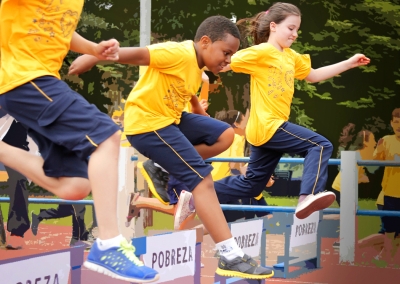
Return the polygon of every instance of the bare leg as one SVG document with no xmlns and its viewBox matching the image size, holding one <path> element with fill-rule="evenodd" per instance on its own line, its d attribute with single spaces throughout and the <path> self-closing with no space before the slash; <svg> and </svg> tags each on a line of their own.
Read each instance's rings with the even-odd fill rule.
<svg viewBox="0 0 400 284">
<path fill-rule="evenodd" d="M 209 146 L 205 144 L 201 144 L 197 145 L 194 146 L 203 159 L 205 159 L 213 157 L 223 152 L 230 147 L 233 141 L 234 137 L 234 132 L 233 128 L 228 128 L 220 135 L 218 139 L 213 145 Z"/>
<path fill-rule="evenodd" d="M 64 199 L 77 200 L 85 198 L 90 192 L 90 185 L 88 179 L 77 177 L 63 177 L 55 178 L 46 176 L 42 168 L 44 161 L 40 156 L 37 156 L 18 148 L 9 145 L 1 141 L 0 142 L 0 161 L 5 165 L 17 171 L 38 185 L 44 188 L 59 197 Z"/>
<path fill-rule="evenodd" d="M 385 237 L 384 234 L 373 234 L 371 235 L 366 237 L 358 241 L 358 246 L 361 248 L 370 247 L 383 246 Z"/>
<path fill-rule="evenodd" d="M 202 182 L 200 182 L 192 192 L 195 204 L 197 214 L 212 238 L 216 244 L 228 239 L 232 238 L 232 235 L 227 224 L 221 208 L 216 195 L 212 180 L 211 175 L 206 176 Z"/>
<path fill-rule="evenodd" d="M 119 231 L 117 219 L 118 168 L 118 163 L 120 143 L 120 135 L 118 131 L 116 133 L 100 144 L 96 150 L 92 154 L 89 160 L 88 172 L 94 203 L 96 207 L 96 215 L 99 231 L 99 238 L 103 240 L 110 239 L 119 235 Z"/>
<path fill-rule="evenodd" d="M 384 260 L 388 262 L 392 262 L 395 254 L 396 254 L 397 250 L 396 244 L 394 236 L 395 236 L 395 232 L 391 233 L 386 232 L 385 235 L 384 242 L 384 246 L 383 250 Z"/>
<path fill-rule="evenodd" d="M 166 214 L 173 215 L 174 215 L 175 207 L 174 205 L 166 205 L 162 203 L 156 198 L 152 198 L 144 197 L 140 196 L 132 205 L 135 205 L 137 208 L 142 209 L 150 209 L 158 211 Z"/>
</svg>

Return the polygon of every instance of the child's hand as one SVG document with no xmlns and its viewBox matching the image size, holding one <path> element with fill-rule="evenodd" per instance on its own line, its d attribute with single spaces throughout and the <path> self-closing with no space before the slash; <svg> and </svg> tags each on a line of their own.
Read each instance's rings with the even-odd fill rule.
<svg viewBox="0 0 400 284">
<path fill-rule="evenodd" d="M 356 54 L 347 60 L 350 62 L 351 68 L 362 66 L 366 65 L 370 63 L 370 59 L 365 56 L 366 55 L 360 54 Z"/>
<path fill-rule="evenodd" d="M 114 39 L 110 39 L 110 40 L 100 42 L 96 47 L 95 50 L 95 54 L 94 54 L 98 59 L 102 60 L 106 60 L 117 61 L 119 58 L 119 43 L 118 41 Z"/>
<path fill-rule="evenodd" d="M 207 100 L 203 99 L 199 102 L 199 103 L 203 110 L 206 111 L 207 111 L 208 107 L 208 103 Z"/>
<path fill-rule="evenodd" d="M 78 75 L 88 71 L 98 62 L 98 58 L 90 55 L 82 55 L 75 59 L 72 63 L 69 69 L 68 75 Z"/>
<path fill-rule="evenodd" d="M 272 175 L 268 182 L 266 186 L 266 187 L 270 187 L 275 183 L 275 179 L 274 181 L 273 177 Z"/>
</svg>

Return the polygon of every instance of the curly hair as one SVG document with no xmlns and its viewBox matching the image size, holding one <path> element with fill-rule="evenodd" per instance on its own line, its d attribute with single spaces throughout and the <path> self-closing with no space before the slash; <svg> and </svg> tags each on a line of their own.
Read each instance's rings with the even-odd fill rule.
<svg viewBox="0 0 400 284">
<path fill-rule="evenodd" d="M 197 42 L 204 36 L 208 36 L 211 40 L 213 42 L 226 39 L 227 33 L 240 40 L 240 33 L 238 27 L 229 19 L 223 16 L 212 16 L 207 18 L 201 23 L 196 32 L 195 36 L 194 41 Z"/>
</svg>

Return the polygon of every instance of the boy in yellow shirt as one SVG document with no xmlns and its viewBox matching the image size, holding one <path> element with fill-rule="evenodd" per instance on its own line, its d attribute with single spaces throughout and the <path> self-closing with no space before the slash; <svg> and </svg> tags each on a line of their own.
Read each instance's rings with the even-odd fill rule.
<svg viewBox="0 0 400 284">
<path fill-rule="evenodd" d="M 232 128 L 227 124 L 208 117 L 198 103 L 193 105 L 192 113 L 183 112 L 188 101 L 198 100 L 195 95 L 201 83 L 201 76 L 204 67 L 215 74 L 221 71 L 230 61 L 231 57 L 239 48 L 240 36 L 238 28 L 227 18 L 220 16 L 212 16 L 203 21 L 198 28 L 194 41 L 185 41 L 180 43 L 168 42 L 143 47 L 121 48 L 119 63 L 149 66 L 137 83 L 128 98 L 125 107 L 125 130 L 128 139 L 133 147 L 166 170 L 170 174 L 185 184 L 192 193 L 197 214 L 212 237 L 221 255 L 216 273 L 222 276 L 261 279 L 273 277 L 273 270 L 262 267 L 240 249 L 233 238 L 220 207 L 215 191 L 211 174 L 212 166 L 205 163 L 204 159 L 218 155 L 231 145 L 234 134 Z M 80 70 L 84 71 L 93 66 L 98 60 L 92 57 L 86 56 L 80 60 L 84 62 Z"/>
<path fill-rule="evenodd" d="M 390 123 L 393 130 L 394 134 L 385 136 L 379 140 L 373 156 L 374 160 L 394 160 L 396 155 L 400 158 L 400 108 L 395 108 L 392 113 L 392 118 Z M 382 181 L 382 190 L 384 195 L 383 210 L 396 211 L 400 211 L 400 167 L 385 167 L 384 174 Z M 400 234 L 400 217 L 384 216 L 382 219 L 384 230 L 385 230 L 384 253 L 388 259 L 393 258 L 398 249 L 395 238 Z"/>
</svg>

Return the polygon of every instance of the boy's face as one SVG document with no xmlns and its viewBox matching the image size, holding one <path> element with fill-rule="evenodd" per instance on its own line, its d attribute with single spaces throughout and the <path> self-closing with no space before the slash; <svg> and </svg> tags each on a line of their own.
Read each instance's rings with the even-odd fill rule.
<svg viewBox="0 0 400 284">
<path fill-rule="evenodd" d="M 238 50 L 240 42 L 239 40 L 230 34 L 226 34 L 224 39 L 213 42 L 206 36 L 201 39 L 205 41 L 209 40 L 207 44 L 203 44 L 202 57 L 204 64 L 209 70 L 215 74 L 219 73 L 226 65 L 230 64 L 231 60 L 231 56 Z"/>
<path fill-rule="evenodd" d="M 398 117 L 393 117 L 390 123 L 396 136 L 399 137 L 400 137 L 400 118 Z"/>
</svg>

